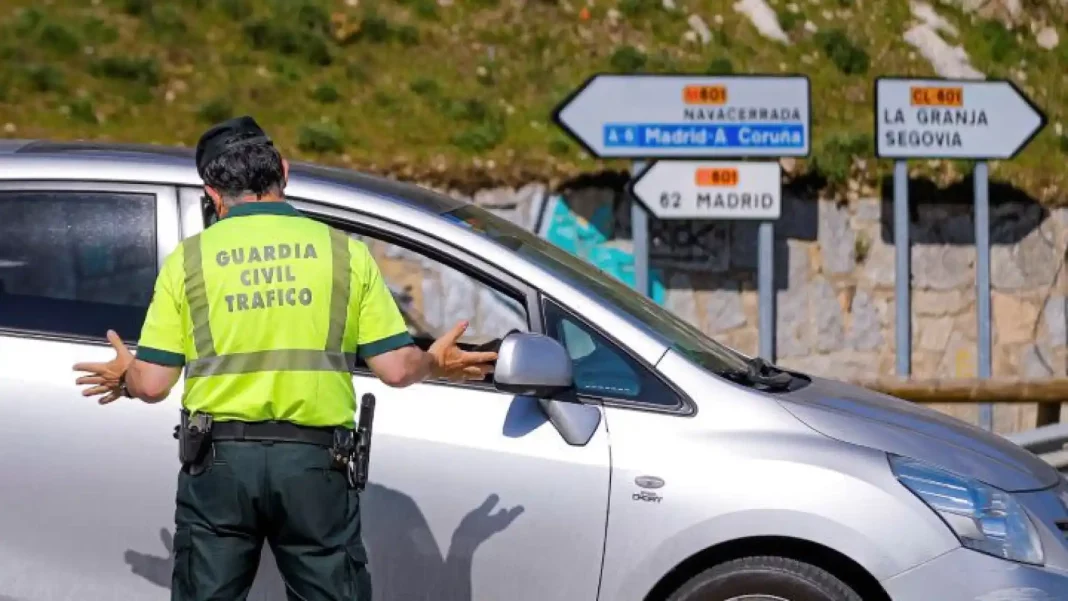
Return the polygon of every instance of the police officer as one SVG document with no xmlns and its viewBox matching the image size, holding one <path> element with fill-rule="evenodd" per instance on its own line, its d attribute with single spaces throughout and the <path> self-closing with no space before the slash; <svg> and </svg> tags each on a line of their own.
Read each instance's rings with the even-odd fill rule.
<svg viewBox="0 0 1068 601">
<path fill-rule="evenodd" d="M 106 363 L 78 363 L 74 370 L 90 373 L 77 379 L 85 396 L 100 396 L 101 405 L 129 396 L 152 404 L 166 398 L 184 370 L 185 380 L 176 502 L 172 601 L 244 599 L 254 579 L 264 539 L 268 540 L 292 598 L 314 601 L 371 600 L 371 593 L 361 532 L 359 493 L 337 459 L 340 441 L 351 441 L 356 401 L 350 372 L 357 353 L 388 386 L 403 387 L 432 377 L 479 380 L 492 371 L 495 352 L 464 352 L 455 344 L 467 326 L 463 321 L 424 352 L 414 345 L 401 314 L 366 246 L 337 230 L 302 216 L 283 199 L 289 166 L 257 123 L 246 115 L 209 128 L 196 147 L 196 166 L 220 220 L 179 245 L 162 267 L 134 357 L 113 330 L 107 333 L 117 357 Z"/>
</svg>

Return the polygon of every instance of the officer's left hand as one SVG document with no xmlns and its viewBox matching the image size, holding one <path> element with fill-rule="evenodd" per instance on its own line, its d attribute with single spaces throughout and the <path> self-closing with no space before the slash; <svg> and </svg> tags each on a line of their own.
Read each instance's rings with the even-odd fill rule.
<svg viewBox="0 0 1068 601">
<path fill-rule="evenodd" d="M 116 352 L 116 357 L 107 363 L 89 362 L 76 363 L 72 368 L 76 371 L 91 372 L 93 375 L 79 377 L 76 381 L 76 385 L 92 385 L 81 392 L 84 396 L 94 396 L 108 393 L 99 400 L 99 404 L 107 404 L 117 399 L 122 395 L 119 391 L 119 379 L 135 358 L 115 331 L 109 330 L 107 334 L 107 338 Z"/>
<path fill-rule="evenodd" d="M 494 363 L 499 355 L 495 352 L 466 352 L 459 348 L 458 342 L 469 325 L 468 321 L 461 321 L 451 330 L 433 342 L 426 352 L 434 358 L 433 376 L 440 378 L 445 378 L 454 381 L 472 380 L 476 381 L 481 380 L 494 371 Z"/>
</svg>

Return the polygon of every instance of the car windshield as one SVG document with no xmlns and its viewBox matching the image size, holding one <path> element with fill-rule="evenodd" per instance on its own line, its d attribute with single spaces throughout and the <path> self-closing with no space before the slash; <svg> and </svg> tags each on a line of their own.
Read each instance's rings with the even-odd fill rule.
<svg viewBox="0 0 1068 601">
<path fill-rule="evenodd" d="M 466 205 L 442 214 L 465 227 L 507 247 L 576 286 L 587 290 L 630 315 L 670 342 L 672 348 L 707 369 L 718 374 L 746 369 L 747 357 L 714 341 L 698 329 L 607 273 L 509 221 L 475 205 Z"/>
</svg>

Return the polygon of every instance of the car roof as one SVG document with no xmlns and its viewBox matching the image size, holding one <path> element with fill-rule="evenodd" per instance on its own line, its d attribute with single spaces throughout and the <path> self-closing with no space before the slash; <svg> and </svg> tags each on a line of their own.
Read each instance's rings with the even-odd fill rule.
<svg viewBox="0 0 1068 601">
<path fill-rule="evenodd" d="M 199 184 L 200 180 L 194 165 L 195 151 L 191 148 L 172 146 L 90 141 L 69 141 L 0 139 L 0 161 L 3 156 L 76 159 L 82 157 L 93 160 L 122 164 L 133 160 L 142 166 L 156 166 L 186 171 L 188 184 Z M 338 185 L 366 192 L 385 199 L 439 215 L 471 203 L 422 186 L 345 168 L 327 166 L 304 161 L 290 161 L 290 179 Z"/>
</svg>

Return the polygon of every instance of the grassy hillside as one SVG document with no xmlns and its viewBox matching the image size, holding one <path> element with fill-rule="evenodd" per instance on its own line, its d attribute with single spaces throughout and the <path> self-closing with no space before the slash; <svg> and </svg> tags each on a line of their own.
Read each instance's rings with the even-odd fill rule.
<svg viewBox="0 0 1068 601">
<path fill-rule="evenodd" d="M 192 145 L 206 125 L 237 113 L 253 113 L 293 156 L 466 187 L 563 177 L 601 168 L 626 168 L 626 162 L 594 162 L 549 123 L 551 107 L 593 72 L 796 72 L 809 74 L 813 85 L 814 159 L 797 164 L 800 171 L 816 171 L 834 184 L 849 176 L 852 156 L 871 157 L 872 78 L 878 74 L 933 75 L 932 68 L 901 39 L 912 18 L 905 0 L 769 0 L 793 42 L 787 46 L 762 38 L 746 17 L 733 10 L 733 0 L 675 0 L 673 10 L 656 0 L 174 0 L 5 0 L 0 7 L 0 136 L 102 139 Z M 975 67 L 990 77 L 1013 77 L 1048 112 L 1050 125 L 1015 162 L 992 165 L 992 178 L 1008 180 L 1048 202 L 1068 202 L 1068 139 L 1054 125 L 1068 119 L 1068 19 L 1058 0 L 1025 0 L 1029 14 L 1058 25 L 1061 42 L 1054 50 L 1041 49 L 1026 26 L 1012 33 L 998 23 L 975 18 L 936 0 L 935 9 L 962 32 L 949 43 L 963 45 Z M 916 167 L 951 179 L 968 169 L 963 163 L 923 163 Z M 698 14 L 713 32 L 710 44 L 695 40 L 687 18 Z M 888 167 L 867 160 L 868 175 Z"/>
</svg>

